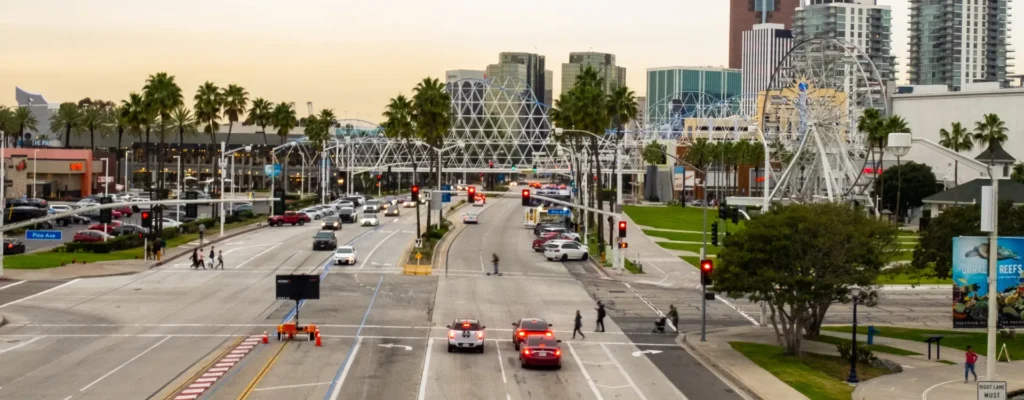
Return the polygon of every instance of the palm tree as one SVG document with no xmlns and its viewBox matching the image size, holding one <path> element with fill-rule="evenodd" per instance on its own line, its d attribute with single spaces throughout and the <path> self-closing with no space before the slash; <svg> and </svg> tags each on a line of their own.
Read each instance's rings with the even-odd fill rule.
<svg viewBox="0 0 1024 400">
<path fill-rule="evenodd" d="M 187 134 L 191 134 L 196 132 L 196 120 L 191 111 L 183 106 L 180 106 L 173 111 L 169 122 L 177 132 L 179 137 L 179 146 L 183 147 L 184 143 L 184 136 Z"/>
<path fill-rule="evenodd" d="M 197 121 L 201 122 L 205 125 L 204 130 L 210 137 L 214 150 L 210 152 L 213 159 L 213 182 L 216 182 L 218 178 L 219 157 L 217 155 L 216 144 L 216 134 L 219 129 L 219 118 L 223 104 L 223 97 L 218 87 L 212 82 L 207 81 L 199 87 L 193 99 L 195 103 L 194 108 Z"/>
<path fill-rule="evenodd" d="M 753 166 L 754 170 L 754 182 L 756 187 L 757 179 L 760 174 L 760 167 L 765 163 L 765 151 L 762 143 L 758 141 L 750 141 L 746 149 L 744 162 Z M 749 194 L 750 196 L 754 196 L 754 188 L 752 187 Z M 762 187 L 762 191 L 761 195 L 763 195 L 763 185 Z M 765 179 L 767 179 L 767 170 L 766 175 Z"/>
<path fill-rule="evenodd" d="M 1007 135 L 1008 129 L 998 115 L 993 113 L 984 115 L 982 121 L 975 122 L 975 131 L 973 138 L 979 145 L 983 144 L 988 147 L 990 156 L 990 165 L 994 167 L 994 148 L 1002 145 L 1008 139 Z"/>
<path fill-rule="evenodd" d="M 413 105 L 405 96 L 400 94 L 396 97 L 391 99 L 382 115 L 386 120 L 383 124 L 384 130 L 384 134 L 389 138 L 396 140 L 401 140 L 405 142 L 405 149 L 411 158 L 413 171 L 413 184 L 417 186 L 417 165 L 416 152 L 411 150 L 413 140 L 416 136 L 416 130 L 412 120 Z M 417 238 L 421 237 L 419 206 L 416 209 L 416 220 Z"/>
<path fill-rule="evenodd" d="M 954 122 L 951 127 L 951 132 L 944 129 L 940 129 L 940 145 L 958 153 L 965 151 L 971 151 L 973 148 L 973 143 L 970 132 L 958 122 Z M 958 162 L 955 158 L 954 163 L 954 186 L 958 186 Z M 954 198 L 954 205 L 958 205 L 958 199 Z"/>
<path fill-rule="evenodd" d="M 877 170 L 879 166 L 875 157 L 875 145 L 878 141 L 884 126 L 884 120 L 879 109 L 871 108 L 864 110 L 863 115 L 858 119 L 857 130 L 867 135 L 870 153 L 874 172 L 876 179 L 878 174 Z M 867 163 L 867 157 L 864 162 Z"/>
<path fill-rule="evenodd" d="M 129 118 L 129 114 L 126 106 L 122 105 L 123 106 L 115 106 L 108 109 L 108 118 L 113 130 L 117 136 L 116 156 L 119 163 L 125 158 L 126 153 L 121 148 L 122 141 L 124 132 L 131 128 L 131 122 Z M 121 182 L 120 170 L 122 169 L 117 168 L 115 172 L 115 181 Z"/>
<path fill-rule="evenodd" d="M 414 89 L 412 118 L 418 134 L 427 144 L 439 149 L 444 146 L 444 138 L 451 125 L 451 97 L 437 78 L 428 78 L 423 79 Z M 435 178 L 437 182 L 441 183 L 441 161 L 439 153 L 434 150 L 432 166 L 436 168 Z M 442 224 L 442 211 L 439 209 L 439 224 Z M 426 224 L 430 227 L 431 221 L 429 211 Z"/>
<path fill-rule="evenodd" d="M 13 118 L 13 112 L 8 108 L 4 106 L 0 106 L 0 131 L 4 132 L 4 138 L 0 138 L 0 140 L 4 140 L 4 143 L 6 143 L 6 137 L 12 135 L 14 130 L 12 122 Z"/>
<path fill-rule="evenodd" d="M 148 127 L 147 119 L 148 115 L 145 103 L 141 95 L 135 92 L 131 92 L 128 100 L 122 100 L 122 107 L 128 127 L 128 131 L 135 136 L 142 138 L 143 125 Z M 146 160 L 146 169 L 148 172 L 149 166 L 149 136 L 147 127 L 144 144 L 144 152 Z M 134 175 L 131 178 L 134 183 Z"/>
<path fill-rule="evenodd" d="M 606 104 L 607 99 L 603 91 L 604 81 L 595 69 L 589 66 L 582 70 L 575 85 L 571 90 L 573 94 L 573 103 L 579 107 L 573 107 L 573 121 L 578 129 L 599 135 L 603 134 L 611 121 Z M 603 187 L 599 149 L 599 137 L 590 136 L 591 153 L 594 158 L 596 176 L 595 189 L 592 196 L 597 196 L 595 200 L 598 209 L 603 209 L 603 203 L 599 193 Z M 597 218 L 597 232 L 603 232 L 603 218 Z M 603 236 L 599 234 L 598 239 L 599 248 L 603 251 L 605 242 Z"/>
<path fill-rule="evenodd" d="M 290 131 L 296 127 L 297 121 L 295 112 L 290 103 L 282 102 L 277 104 L 273 110 L 270 122 L 271 125 L 275 126 L 277 130 L 277 134 L 280 138 L 283 145 Z M 287 194 L 288 187 L 288 179 L 286 179 L 288 172 L 287 168 L 289 164 L 288 159 L 290 156 L 290 149 L 283 166 L 284 167 L 282 187 Z"/>
<path fill-rule="evenodd" d="M 229 129 L 226 143 L 230 143 L 233 125 L 246 110 L 248 103 L 248 97 L 249 93 L 242 87 L 234 84 L 229 84 L 223 91 L 221 95 L 223 99 L 223 113 L 229 122 Z"/>
<path fill-rule="evenodd" d="M 561 144 L 568 146 L 574 155 L 583 155 L 581 132 L 574 131 L 578 117 L 579 109 L 581 108 L 575 100 L 575 96 L 573 90 L 560 95 L 560 97 L 554 101 L 554 106 L 549 112 L 549 117 L 553 125 L 567 130 L 564 134 L 556 138 Z M 582 157 L 573 157 L 574 164 L 573 167 L 574 175 L 573 180 L 579 185 L 583 184 Z M 583 218 L 583 211 L 578 211 L 575 216 L 577 224 L 581 223 Z M 580 205 L 584 205 L 584 198 L 577 196 Z"/>
<path fill-rule="evenodd" d="M 58 111 L 50 119 L 50 130 L 54 132 L 63 132 L 62 137 L 65 142 L 65 148 L 70 148 L 71 133 L 80 126 L 82 114 L 77 105 L 71 102 L 65 102 L 60 105 Z"/>
<path fill-rule="evenodd" d="M 105 135 L 108 131 L 109 125 L 111 121 L 110 116 L 106 109 L 96 105 L 91 105 L 84 108 L 84 112 L 81 113 L 79 125 L 76 134 L 88 133 L 90 137 L 90 150 L 95 150 L 95 140 L 96 132 L 99 131 L 101 135 Z"/>
<path fill-rule="evenodd" d="M 18 107 L 13 112 L 11 116 L 11 125 L 15 126 L 18 133 L 18 138 L 23 138 L 26 130 L 38 131 L 38 127 L 39 121 L 31 112 L 27 107 Z"/>
<path fill-rule="evenodd" d="M 159 117 L 160 137 L 160 144 L 158 150 L 158 174 L 160 178 L 157 183 L 158 189 L 156 199 L 163 199 L 165 183 L 163 170 L 166 157 L 166 125 L 170 121 L 172 111 L 184 105 L 181 88 L 174 82 L 174 76 L 169 75 L 165 72 L 160 72 L 149 76 L 143 89 L 143 96 L 154 112 Z"/>
<path fill-rule="evenodd" d="M 274 104 L 262 98 L 257 98 L 252 101 L 248 116 L 245 123 L 261 127 L 260 128 L 264 138 L 265 145 L 268 144 L 266 133 L 266 126 L 271 124 L 271 112 L 274 106 Z"/>
</svg>

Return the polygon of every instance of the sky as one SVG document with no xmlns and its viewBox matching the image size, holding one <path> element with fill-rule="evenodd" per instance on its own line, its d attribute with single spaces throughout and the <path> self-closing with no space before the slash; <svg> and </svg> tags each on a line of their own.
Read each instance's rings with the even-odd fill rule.
<svg viewBox="0 0 1024 400">
<path fill-rule="evenodd" d="M 389 98 L 410 92 L 423 77 L 444 78 L 445 69 L 483 69 L 503 51 L 526 51 L 545 55 L 548 68 L 555 72 L 555 97 L 560 91 L 560 66 L 572 51 L 595 51 L 616 54 L 618 64 L 627 68 L 627 85 L 641 97 L 646 90 L 646 68 L 670 66 L 723 66 L 727 64 L 728 0 L 646 0 L 635 2 L 600 0 L 513 1 L 415 0 L 338 1 L 334 0 L 178 0 L 169 2 L 146 0 L 0 1 L 0 89 L 9 94 L 0 96 L 0 105 L 14 106 L 14 86 L 43 95 L 51 102 L 74 101 L 87 97 L 118 101 L 141 89 L 148 75 L 163 71 L 175 76 L 189 105 L 197 87 L 207 80 L 222 86 L 234 83 L 245 87 L 253 98 L 296 103 L 298 116 L 306 116 L 305 102 L 312 101 L 316 109 L 332 108 L 339 117 L 378 121 Z M 878 0 L 893 9 L 893 47 L 903 77 L 907 69 L 908 0 Z M 1016 13 L 1011 24 L 1021 26 L 1024 13 Z M 1016 49 L 1021 37 L 1020 33 L 1010 41 Z"/>
</svg>

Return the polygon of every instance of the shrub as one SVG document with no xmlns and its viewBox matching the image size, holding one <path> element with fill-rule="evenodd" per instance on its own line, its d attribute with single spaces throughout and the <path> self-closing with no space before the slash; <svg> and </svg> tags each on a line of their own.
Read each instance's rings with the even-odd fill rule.
<svg viewBox="0 0 1024 400">
<path fill-rule="evenodd" d="M 125 235 L 113 238 L 105 242 L 87 243 L 72 242 L 68 243 L 63 246 L 65 252 L 81 252 L 104 253 L 109 253 L 113 251 L 129 249 L 142 246 L 143 242 L 143 238 L 141 238 L 137 235 Z"/>
</svg>

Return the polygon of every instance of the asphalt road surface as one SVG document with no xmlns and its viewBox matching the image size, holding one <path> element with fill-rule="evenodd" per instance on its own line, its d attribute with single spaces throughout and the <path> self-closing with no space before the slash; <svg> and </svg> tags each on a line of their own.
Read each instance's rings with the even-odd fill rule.
<svg viewBox="0 0 1024 400">
<path fill-rule="evenodd" d="M 345 226 L 337 237 L 356 248 L 359 259 L 355 266 L 335 266 L 325 262 L 331 253 L 310 250 L 315 226 L 266 228 L 230 239 L 216 247 L 225 252 L 225 270 L 191 270 L 185 258 L 137 275 L 56 282 L 14 282 L 0 288 L 0 313 L 9 321 L 0 331 L 0 398 L 67 399 L 175 398 L 236 351 L 244 339 L 269 331 L 270 343 L 256 345 L 200 392 L 203 399 L 302 399 L 739 399 L 733 390 L 667 335 L 649 333 L 657 308 L 669 299 L 635 292 L 584 262 L 548 262 L 530 249 L 533 233 L 523 227 L 518 196 L 510 200 L 490 198 L 486 207 L 465 207 L 456 213 L 480 212 L 480 225 L 469 226 L 453 239 L 446 266 L 437 266 L 432 276 L 401 276 L 400 256 L 415 237 L 415 215 L 407 208 L 399 218 L 383 218 L 380 227 Z M 553 323 L 556 335 L 563 340 L 563 367 L 559 370 L 522 369 L 511 341 L 513 320 L 524 317 L 544 318 Z M 320 299 L 304 302 L 298 311 L 300 322 L 319 324 L 323 347 L 306 340 L 276 341 L 275 326 L 295 316 L 295 303 L 274 298 L 274 274 L 311 273 L 323 275 Z M 484 354 L 447 353 L 445 325 L 455 318 L 480 318 L 488 328 Z M 595 298 L 610 305 L 605 333 L 593 333 Z M 712 310 L 717 325 L 743 323 L 734 310 L 723 305 Z M 574 310 L 584 312 L 586 339 L 571 339 Z M 487 276 L 491 252 L 499 254 L 503 276 Z M 683 319 L 692 320 L 693 309 L 685 310 Z"/>
</svg>

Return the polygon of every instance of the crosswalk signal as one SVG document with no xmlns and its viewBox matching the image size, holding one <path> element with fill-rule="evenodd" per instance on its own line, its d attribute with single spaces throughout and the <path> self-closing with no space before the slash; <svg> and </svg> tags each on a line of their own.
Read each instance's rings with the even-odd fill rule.
<svg viewBox="0 0 1024 400">
<path fill-rule="evenodd" d="M 492 160 L 490 161 L 489 162 L 489 168 L 493 169 L 494 167 L 494 161 Z"/>
<path fill-rule="evenodd" d="M 145 228 L 151 228 L 152 226 L 152 212 L 149 210 L 143 210 L 141 213 L 141 226 Z"/>
<path fill-rule="evenodd" d="M 619 238 L 625 238 L 626 236 L 626 230 L 627 226 L 626 225 L 626 221 L 619 221 L 618 226 L 618 234 Z"/>
<path fill-rule="evenodd" d="M 476 191 L 475 187 L 471 186 L 467 188 L 468 197 L 470 200 L 471 201 L 475 199 Z"/>
<path fill-rule="evenodd" d="M 419 201 L 419 197 L 420 187 L 417 185 L 413 185 L 411 189 L 411 197 L 413 202 L 417 202 Z"/>
<path fill-rule="evenodd" d="M 713 283 L 712 277 L 713 271 L 713 261 L 709 259 L 701 260 L 700 271 L 701 269 L 701 284 L 704 286 L 711 286 Z"/>
<path fill-rule="evenodd" d="M 718 223 L 714 221 L 711 225 L 711 242 L 712 246 L 718 246 Z"/>
<path fill-rule="evenodd" d="M 517 167 L 514 163 L 511 167 L 511 170 L 514 171 L 518 168 Z"/>
<path fill-rule="evenodd" d="M 523 190 L 522 191 L 522 205 L 525 206 L 530 206 L 530 191 L 529 189 L 525 189 Z"/>
<path fill-rule="evenodd" d="M 628 248 L 628 243 L 626 242 L 620 242 L 618 247 L 622 249 L 624 249 Z"/>
</svg>

